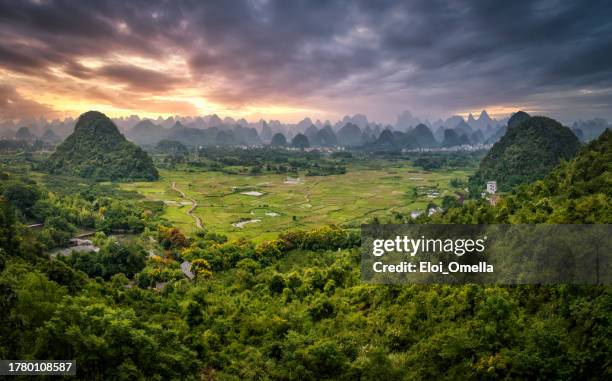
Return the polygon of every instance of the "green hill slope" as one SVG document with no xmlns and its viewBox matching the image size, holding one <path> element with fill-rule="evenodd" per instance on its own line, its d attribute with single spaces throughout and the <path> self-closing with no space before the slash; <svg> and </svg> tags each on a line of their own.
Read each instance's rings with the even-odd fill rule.
<svg viewBox="0 0 612 381">
<path fill-rule="evenodd" d="M 496 180 L 501 191 L 508 191 L 518 184 L 529 183 L 542 178 L 563 160 L 568 160 L 575 156 L 580 147 L 579 141 L 569 128 L 563 126 L 553 119 L 538 116 L 529 118 L 509 129 L 505 135 L 491 149 L 483 159 L 477 172 L 470 180 L 471 191 L 479 191 L 484 189 L 484 182 L 491 180 Z"/>
<path fill-rule="evenodd" d="M 495 223 L 506 224 L 521 224 L 525 223 L 536 224 L 546 223 L 551 224 L 612 224 L 612 130 L 607 129 L 600 137 L 583 147 L 574 159 L 560 164 L 541 180 L 515 188 L 511 194 L 504 195 L 495 208 L 483 200 L 466 202 L 462 207 L 451 208 L 443 215 L 434 217 L 433 222 L 459 224 L 464 223 L 491 224 Z"/>
<path fill-rule="evenodd" d="M 612 223 L 612 130 L 607 129 L 600 137 L 582 148 L 578 156 L 574 159 L 562 164 L 542 180 L 518 189 L 515 195 L 502 203 L 506 210 L 511 211 L 510 222 L 515 223 Z"/>
<path fill-rule="evenodd" d="M 78 120 L 73 133 L 62 143 L 50 157 L 45 167 L 51 174 L 64 174 L 90 178 L 100 181 L 120 181 L 153 180 L 157 179 L 159 175 L 150 157 L 141 148 L 126 140 L 111 120 L 100 112 L 91 111 L 81 115 Z"/>
<path fill-rule="evenodd" d="M 531 117 L 528 113 L 521 111 L 519 111 L 513 115 L 512 116 L 508 121 L 508 128 L 512 128 L 517 126 Z"/>
</svg>

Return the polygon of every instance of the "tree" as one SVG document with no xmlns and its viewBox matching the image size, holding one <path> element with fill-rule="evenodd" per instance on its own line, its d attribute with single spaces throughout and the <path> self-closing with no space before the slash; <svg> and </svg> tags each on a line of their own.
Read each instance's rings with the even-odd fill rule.
<svg viewBox="0 0 612 381">
<path fill-rule="evenodd" d="M 74 293 L 81 289 L 86 283 L 86 277 L 82 272 L 74 270 L 61 261 L 57 260 L 51 260 L 45 270 L 49 279 L 61 285 L 66 286 L 71 293 Z"/>
<path fill-rule="evenodd" d="M 196 259 L 191 262 L 191 272 L 195 275 L 196 279 L 207 279 L 211 278 L 213 274 L 212 269 L 208 261 L 204 259 Z"/>
<path fill-rule="evenodd" d="M 5 253 L 11 255 L 16 254 L 17 248 L 17 239 L 15 227 L 15 216 L 12 207 L 4 197 L 0 196 L 0 249 L 4 250 Z"/>
<path fill-rule="evenodd" d="M 96 303 L 85 297 L 67 299 L 57 306 L 57 310 L 39 331 L 33 351 L 35 358 L 75 359 L 78 365 L 78 374 L 81 379 L 197 379 L 198 365 L 195 352 L 188 349 L 181 341 L 176 330 L 164 328 L 159 325 L 146 322 L 130 308 L 111 307 L 101 303 Z"/>
<path fill-rule="evenodd" d="M 270 291 L 274 293 L 281 294 L 285 286 L 285 281 L 282 275 L 280 274 L 274 274 L 270 279 L 269 286 L 268 286 Z"/>
<path fill-rule="evenodd" d="M 44 242 L 48 248 L 67 246 L 70 242 L 70 240 L 77 229 L 63 217 L 59 216 L 53 216 L 46 219 L 42 233 L 42 235 Z"/>
<path fill-rule="evenodd" d="M 145 263 L 147 255 L 143 248 L 135 244 L 124 245 L 115 242 L 109 239 L 100 249 L 98 252 L 81 253 L 75 252 L 64 260 L 73 267 L 84 272 L 91 277 L 99 276 L 105 279 L 110 279 L 114 274 L 122 273 L 131 278 L 145 267 Z"/>
<path fill-rule="evenodd" d="M 342 374 L 346 366 L 346 357 L 339 347 L 338 343 L 327 341 L 318 342 L 310 346 L 303 351 L 305 363 L 317 378 L 334 378 Z"/>
<path fill-rule="evenodd" d="M 185 319 L 187 323 L 191 328 L 195 327 L 199 325 L 203 322 L 203 316 L 200 305 L 196 301 L 192 301 L 187 304 L 185 315 Z"/>
<path fill-rule="evenodd" d="M 32 208 L 40 197 L 40 192 L 36 186 L 31 184 L 26 184 L 20 181 L 11 181 L 2 185 L 2 196 L 11 203 L 11 204 L 25 215 L 29 217 L 33 216 Z"/>
<path fill-rule="evenodd" d="M 175 228 L 170 228 L 160 227 L 158 231 L 159 241 L 162 247 L 167 250 L 174 249 L 178 250 L 184 248 L 188 246 L 189 242 L 187 238 L 179 229 Z"/>
</svg>

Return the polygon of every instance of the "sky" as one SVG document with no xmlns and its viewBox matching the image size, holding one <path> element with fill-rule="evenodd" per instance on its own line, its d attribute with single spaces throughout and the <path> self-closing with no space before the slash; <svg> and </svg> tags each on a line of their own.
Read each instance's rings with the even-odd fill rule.
<svg viewBox="0 0 612 381">
<path fill-rule="evenodd" d="M 138 114 L 142 117 L 211 115 L 273 119 L 294 123 L 305 117 L 334 120 L 359 112 L 374 120 L 393 123 L 404 109 L 424 119 L 488 110 L 490 115 L 503 117 L 519 109 L 568 121 L 600 117 L 612 120 L 612 1 L 374 1 L 265 0 L 183 1 L 27 1 L 0 0 L 0 120 L 34 117 L 75 117 L 87 110 L 96 109 L 114 117 Z"/>
</svg>

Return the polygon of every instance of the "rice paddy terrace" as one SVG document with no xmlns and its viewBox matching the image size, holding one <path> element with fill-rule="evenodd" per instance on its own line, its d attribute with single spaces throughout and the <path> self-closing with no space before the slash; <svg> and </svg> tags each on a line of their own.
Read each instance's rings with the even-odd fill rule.
<svg viewBox="0 0 612 381">
<path fill-rule="evenodd" d="M 397 212 L 409 217 L 412 212 L 424 212 L 429 202 L 440 204 L 444 195 L 451 194 L 458 190 L 449 184 L 452 178 L 465 180 L 471 172 L 465 171 L 423 171 L 405 164 L 392 164 L 381 169 L 349 168 L 346 174 L 325 176 L 289 176 L 281 174 L 236 175 L 213 171 L 162 170 L 158 181 L 121 184 L 122 189 L 136 191 L 150 200 L 163 201 L 166 205 L 164 217 L 188 233 L 195 231 L 198 217 L 206 229 L 229 235 L 233 238 L 246 237 L 258 240 L 273 238 L 280 232 L 292 229 L 308 229 L 327 224 L 357 226 L 377 216 L 387 216 Z M 194 201 L 198 206 L 193 209 Z"/>
</svg>

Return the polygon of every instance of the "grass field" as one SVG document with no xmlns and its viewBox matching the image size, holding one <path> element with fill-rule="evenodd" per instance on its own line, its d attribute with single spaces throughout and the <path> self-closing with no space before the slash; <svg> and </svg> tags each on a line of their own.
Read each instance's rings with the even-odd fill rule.
<svg viewBox="0 0 612 381">
<path fill-rule="evenodd" d="M 247 237 L 258 241 L 273 238 L 280 232 L 292 229 L 309 229 L 325 224 L 358 225 L 376 216 L 388 216 L 398 212 L 408 215 L 413 211 L 424 211 L 428 202 L 433 201 L 440 205 L 442 197 L 455 191 L 449 184 L 450 179 L 455 178 L 465 180 L 470 173 L 466 171 L 447 171 L 427 172 L 416 169 L 406 164 L 388 163 L 387 167 L 374 169 L 349 167 L 347 174 L 339 175 L 306 177 L 301 174 L 299 182 L 286 181 L 288 176 L 276 174 L 244 175 L 232 175 L 219 172 L 161 171 L 160 180 L 155 182 L 142 182 L 122 184 L 121 189 L 136 191 L 151 200 L 162 200 L 166 202 L 164 217 L 189 234 L 196 230 L 194 218 L 186 214 L 190 207 L 188 200 L 182 198 L 178 192 L 172 190 L 172 183 L 176 181 L 176 187 L 199 204 L 193 213 L 201 218 L 205 228 L 228 235 L 232 238 Z M 232 225 L 247 220 L 259 220 L 238 227 Z M 255 192 L 263 195 L 248 195 L 243 192 Z"/>
</svg>

